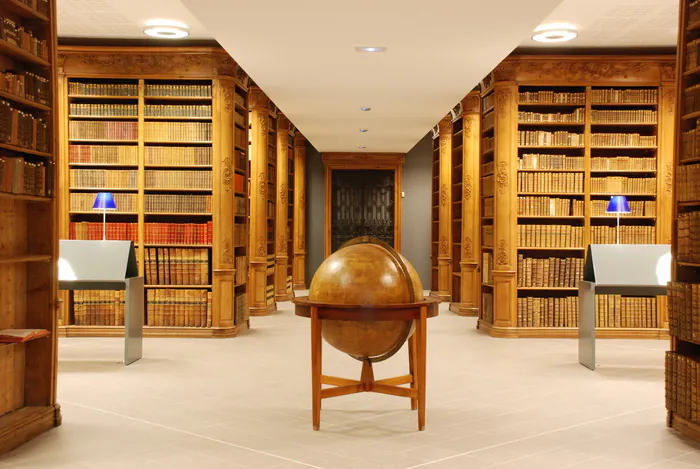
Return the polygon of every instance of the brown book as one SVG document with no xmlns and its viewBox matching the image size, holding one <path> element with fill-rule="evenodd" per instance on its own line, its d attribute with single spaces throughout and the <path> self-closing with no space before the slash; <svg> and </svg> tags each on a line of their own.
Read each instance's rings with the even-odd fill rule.
<svg viewBox="0 0 700 469">
<path fill-rule="evenodd" d="M 50 335 L 49 331 L 44 329 L 5 329 L 0 331 L 0 343 L 24 343 L 36 339 L 46 337 Z"/>
</svg>

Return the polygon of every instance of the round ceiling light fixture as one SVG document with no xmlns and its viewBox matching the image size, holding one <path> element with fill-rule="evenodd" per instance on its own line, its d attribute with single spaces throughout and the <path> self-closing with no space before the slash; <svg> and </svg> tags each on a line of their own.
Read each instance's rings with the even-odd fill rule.
<svg viewBox="0 0 700 469">
<path fill-rule="evenodd" d="M 149 36 L 157 38 L 172 39 L 180 39 L 189 36 L 189 29 L 186 24 L 176 21 L 158 19 L 160 20 L 149 20 L 144 27 L 144 33 Z"/>
<path fill-rule="evenodd" d="M 547 25 L 542 25 L 535 29 L 532 38 L 535 42 L 550 43 L 566 42 L 572 40 L 578 36 L 578 32 L 575 27 L 569 24 L 545 24 Z"/>
<path fill-rule="evenodd" d="M 381 46 L 373 46 L 369 47 L 363 46 L 356 46 L 355 49 L 356 52 L 375 53 L 382 52 L 386 52 L 387 47 Z"/>
<path fill-rule="evenodd" d="M 358 130 L 362 133 L 364 133 L 368 132 L 368 129 L 361 128 L 361 129 Z"/>
<path fill-rule="evenodd" d="M 357 147 L 360 149 L 365 149 L 366 147 L 365 145 L 361 145 Z"/>
<path fill-rule="evenodd" d="M 360 110 L 366 112 L 371 111 L 371 108 L 369 107 L 361 107 Z"/>
</svg>

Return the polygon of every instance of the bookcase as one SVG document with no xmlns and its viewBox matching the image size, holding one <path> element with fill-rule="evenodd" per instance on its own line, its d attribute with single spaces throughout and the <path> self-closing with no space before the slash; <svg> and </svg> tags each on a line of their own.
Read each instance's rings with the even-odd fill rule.
<svg viewBox="0 0 700 469">
<path fill-rule="evenodd" d="M 56 22 L 55 1 L 35 1 L 1 0 L 0 10 L 3 20 L 0 26 L 0 54 L 3 70 L 0 85 L 0 210 L 3 221 L 0 231 L 0 297 L 3 305 L 0 309 L 0 336 L 19 334 L 26 329 L 34 329 L 38 332 L 27 338 L 43 336 L 19 344 L 0 338 L 0 454 L 7 452 L 53 427 L 61 424 L 60 408 L 56 402 L 57 336 L 56 332 L 57 286 L 57 258 L 55 174 Z"/>
<path fill-rule="evenodd" d="M 675 105 L 675 64 L 672 56 L 513 56 L 506 59 L 482 83 L 481 165 L 482 305 L 478 327 L 496 337 L 577 337 L 578 320 L 578 283 L 583 273 L 583 260 L 587 244 L 616 243 L 616 217 L 605 212 L 611 195 L 627 195 L 633 213 L 621 216 L 620 243 L 671 243 L 673 165 L 672 160 Z M 665 296 L 637 301 L 625 297 L 600 295 L 597 306 L 598 336 L 621 338 L 668 338 Z"/>
<path fill-rule="evenodd" d="M 691 438 L 700 441 L 700 415 L 698 405 L 698 373 L 700 358 L 700 324 L 698 298 L 700 290 L 700 259 L 698 255 L 696 231 L 700 217 L 700 195 L 697 190 L 700 179 L 700 144 L 697 136 L 700 122 L 700 103 L 697 92 L 700 87 L 700 63 L 698 59 L 698 44 L 700 40 L 700 3 L 695 0 L 680 0 L 678 53 L 677 102 L 678 111 L 676 116 L 674 173 L 675 187 L 673 202 L 674 218 L 672 280 L 668 288 L 669 312 L 670 351 L 666 352 L 665 369 L 665 396 L 668 426 Z"/>
<path fill-rule="evenodd" d="M 248 328 L 247 180 L 248 77 L 223 50 L 214 48 L 96 47 L 63 47 L 59 49 L 60 154 L 60 236 L 64 239 L 102 239 L 102 214 L 91 209 L 97 192 L 113 192 L 117 209 L 107 215 L 107 239 L 130 239 L 136 244 L 139 273 L 145 277 L 146 291 L 145 335 L 161 337 L 233 337 Z M 122 336 L 124 297 L 117 292 L 85 291 L 65 293 L 59 332 L 65 336 Z"/>
<path fill-rule="evenodd" d="M 293 295 L 291 275 L 292 271 L 293 249 L 291 245 L 293 233 L 294 171 L 294 149 L 293 142 L 295 129 L 282 113 L 278 112 L 277 144 L 276 205 L 276 231 L 277 237 L 275 272 L 275 301 L 290 301 Z"/>
<path fill-rule="evenodd" d="M 293 223 L 293 249 L 292 272 L 293 290 L 307 290 L 305 265 L 306 259 L 306 246 L 305 242 L 306 238 L 306 163 L 306 152 L 307 142 L 304 136 L 297 130 L 294 136 L 294 182 Z"/>
<path fill-rule="evenodd" d="M 451 176 L 453 147 L 452 146 L 452 113 L 448 113 L 433 130 L 432 209 L 431 244 L 431 296 L 437 297 L 442 301 L 450 301 L 450 292 L 452 284 L 452 266 L 451 262 L 452 240 L 452 180 Z"/>
</svg>

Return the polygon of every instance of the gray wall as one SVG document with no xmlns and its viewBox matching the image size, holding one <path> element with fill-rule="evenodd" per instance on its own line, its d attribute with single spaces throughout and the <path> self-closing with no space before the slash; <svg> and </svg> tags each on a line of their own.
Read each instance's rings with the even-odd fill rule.
<svg viewBox="0 0 700 469">
<path fill-rule="evenodd" d="M 403 171 L 402 189 L 405 195 L 402 204 L 402 253 L 416 268 L 425 289 L 430 289 L 430 283 L 431 173 L 431 161 L 432 145 L 429 133 L 407 153 Z M 306 278 L 309 285 L 316 270 L 324 259 L 325 173 L 320 153 L 310 143 L 307 148 L 307 247 Z"/>
</svg>

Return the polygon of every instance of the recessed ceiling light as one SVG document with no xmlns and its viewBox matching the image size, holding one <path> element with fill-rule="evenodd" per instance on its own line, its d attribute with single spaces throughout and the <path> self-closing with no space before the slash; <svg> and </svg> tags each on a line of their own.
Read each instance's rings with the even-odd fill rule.
<svg viewBox="0 0 700 469">
<path fill-rule="evenodd" d="M 363 145 L 361 145 L 357 148 L 361 149 L 365 149 L 367 147 Z"/>
<path fill-rule="evenodd" d="M 538 42 L 548 43 L 567 42 L 577 37 L 578 33 L 575 27 L 569 24 L 545 24 L 547 25 L 542 25 L 535 29 L 532 39 Z"/>
<path fill-rule="evenodd" d="M 158 19 L 160 20 L 151 20 L 147 21 L 144 29 L 144 33 L 152 37 L 159 38 L 174 39 L 183 38 L 189 36 L 189 30 L 187 24 L 175 21 Z"/>
<path fill-rule="evenodd" d="M 380 46 L 366 47 L 362 47 L 358 46 L 354 48 L 356 52 L 371 52 L 369 53 L 376 52 L 384 52 L 386 51 L 386 47 Z"/>
<path fill-rule="evenodd" d="M 368 132 L 368 129 L 360 129 L 358 130 L 362 133 L 364 133 Z"/>
<path fill-rule="evenodd" d="M 371 108 L 369 107 L 363 107 L 362 106 L 361 111 L 366 111 L 364 112 L 371 111 Z"/>
</svg>

